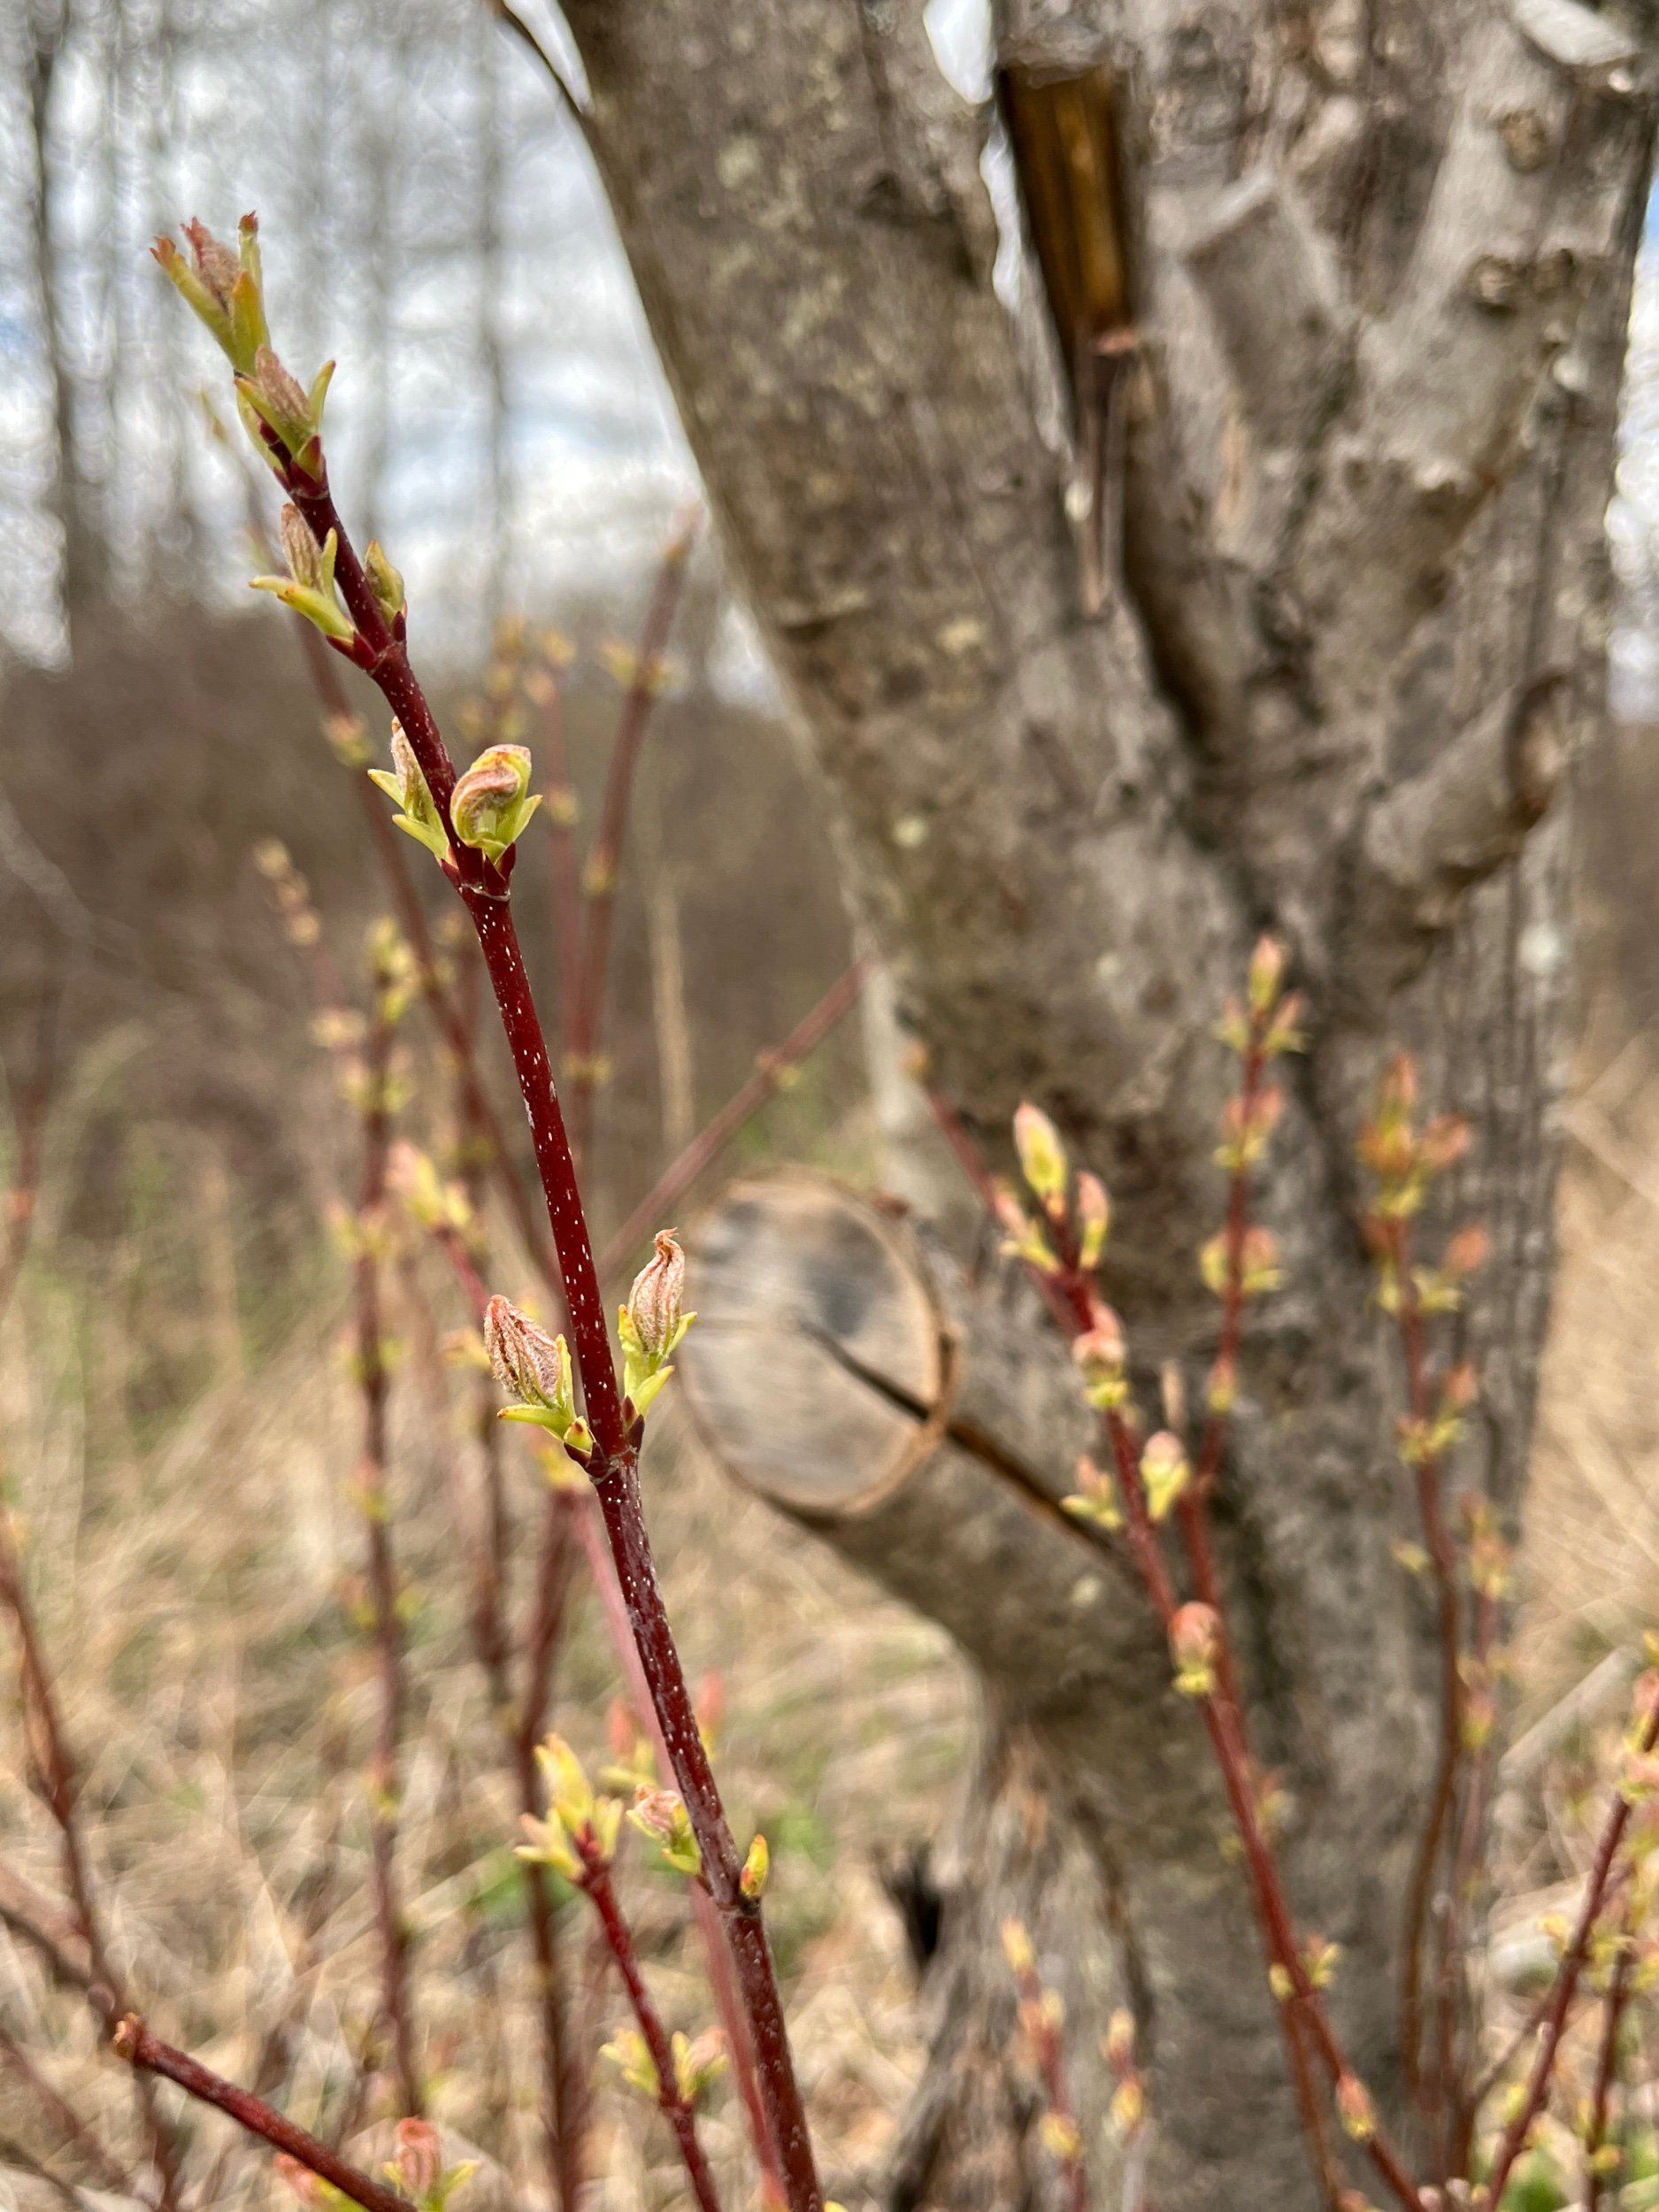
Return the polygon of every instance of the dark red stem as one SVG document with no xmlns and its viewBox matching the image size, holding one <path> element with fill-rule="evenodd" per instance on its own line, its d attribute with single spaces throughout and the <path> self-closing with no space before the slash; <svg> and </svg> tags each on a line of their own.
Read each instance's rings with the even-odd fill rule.
<svg viewBox="0 0 1659 2212">
<path fill-rule="evenodd" d="M 572 1340 L 595 1448 L 589 1464 L 635 1641 L 646 1671 L 665 1747 L 702 1854 L 703 1876 L 725 1924 L 751 2027 L 771 2129 L 788 2192 L 790 2212 L 823 2212 L 804 2111 L 789 2052 L 782 2004 L 757 1903 L 741 1897 L 739 1863 L 695 1717 L 692 1701 L 658 1591 L 637 1486 L 637 1426 L 625 1417 L 568 1134 L 508 902 L 506 876 L 479 852 L 452 842 L 447 866 L 473 922 L 525 1102 L 564 1286 Z M 319 542 L 337 535 L 336 582 L 358 633 L 351 652 L 397 715 L 442 819 L 448 821 L 456 774 L 434 718 L 411 669 L 401 635 L 395 636 L 371 590 L 324 483 L 303 476 L 278 448 L 292 495 Z"/>
<path fill-rule="evenodd" d="M 1547 2095 L 1573 2000 L 1596 1925 L 1611 1882 L 1615 1862 L 1633 1809 L 1629 1799 L 1617 1791 L 1598 1847 L 1572 1937 L 1560 1965 L 1543 2019 L 1539 2047 L 1525 2095 L 1501 2141 L 1488 2184 L 1488 2203 L 1501 2206 L 1503 2188 Z M 1659 1740 L 1659 1684 L 1649 1685 L 1649 1709 L 1637 1740 L 1640 1753 L 1651 1754 Z"/>
<path fill-rule="evenodd" d="M 1034 1965 L 1016 1970 L 1043 2079 L 1048 2109 L 1076 2127 L 1076 2116 L 1067 2085 L 1062 2033 L 1043 2014 L 1044 1988 Z M 1089 2212 L 1089 2195 L 1086 2166 L 1079 2146 L 1063 2157 L 1071 2212 Z"/>
<path fill-rule="evenodd" d="M 631 1932 L 621 1911 L 607 1866 L 590 1863 L 581 1885 L 595 1909 L 609 1949 L 626 1987 L 632 2008 L 657 2077 L 659 2106 L 672 2127 L 700 2212 L 720 2212 L 719 2199 L 696 2130 L 695 2114 L 689 2102 L 680 2093 L 670 2040 L 641 1970 Z"/>
<path fill-rule="evenodd" d="M 410 2212 L 409 2200 L 363 2175 L 323 2144 L 255 2096 L 214 2073 L 185 2053 L 157 2040 L 137 2016 L 129 2014 L 117 2021 L 111 2034 L 112 2047 L 143 2078 L 154 2077 L 172 2082 L 192 2097 L 227 2114 L 247 2131 L 293 2160 L 369 2212 Z"/>
<path fill-rule="evenodd" d="M 1440 2112 L 1447 2093 L 1454 2055 L 1443 2052 L 1434 2083 L 1425 2082 L 1421 2065 L 1424 1955 L 1431 1903 L 1453 1812 L 1463 1750 L 1463 1687 L 1460 1665 L 1462 1636 L 1456 1551 L 1444 1517 L 1440 1468 L 1435 1455 L 1420 1455 L 1415 1471 L 1419 1514 L 1435 1582 L 1440 1668 L 1440 1740 L 1427 1819 L 1416 1861 L 1409 1897 L 1402 1958 L 1401 2044 L 1406 2080 L 1432 2116 Z M 1424 1323 L 1411 1272 L 1409 1234 L 1403 1219 L 1390 1224 L 1390 1260 L 1398 1288 L 1400 1332 L 1410 1418 L 1420 1433 L 1431 1416 L 1431 1393 Z M 1455 1899 L 1440 1936 L 1445 1955 L 1455 1955 Z"/>
<path fill-rule="evenodd" d="M 1586 2139 L 1586 2212 L 1597 2212 L 1608 2177 L 1600 2170 L 1599 2155 L 1608 2140 L 1608 2122 L 1612 2087 L 1618 2075 L 1618 2038 L 1629 1997 L 1636 1949 L 1628 1914 L 1605 2005 L 1590 2121 Z"/>
</svg>

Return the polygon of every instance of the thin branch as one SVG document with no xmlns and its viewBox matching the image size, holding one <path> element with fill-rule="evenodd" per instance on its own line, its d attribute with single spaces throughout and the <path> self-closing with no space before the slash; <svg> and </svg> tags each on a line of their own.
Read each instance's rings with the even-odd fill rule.
<svg viewBox="0 0 1659 2212">
<path fill-rule="evenodd" d="M 565 1040 L 572 1148 L 578 1160 L 588 1163 L 591 1147 L 595 1096 L 603 1079 L 604 1016 L 617 890 L 642 741 L 665 672 L 663 656 L 682 589 L 697 522 L 695 510 L 679 526 L 663 552 L 643 623 L 613 741 L 596 834 L 582 876 L 588 905 L 581 941 L 580 972 Z"/>
<path fill-rule="evenodd" d="M 680 2090 L 670 2041 L 641 1972 L 631 1931 L 618 1904 L 608 1865 L 587 1857 L 580 1886 L 595 1909 L 611 1955 L 620 1974 L 657 2078 L 658 2104 L 672 2126 L 700 2212 L 720 2212 L 719 2198 L 698 2135 L 693 2105 Z"/>
<path fill-rule="evenodd" d="M 399 926 L 415 955 L 423 995 L 442 1040 L 454 1059 L 465 1102 L 490 1148 L 492 1165 L 526 1253 L 550 1287 L 557 1288 L 557 1267 L 535 1218 L 533 1202 L 514 1165 L 503 1125 L 483 1080 L 472 1036 L 444 984 L 428 921 L 408 864 L 405 844 L 365 777 L 353 769 L 352 779 L 373 848 L 391 895 Z M 337 727 L 357 722 L 333 659 L 312 625 L 296 616 L 302 646 L 325 718 Z"/>
<path fill-rule="evenodd" d="M 172 2082 L 191 2097 L 227 2115 L 248 2133 L 259 2139 L 342 2193 L 366 2212 L 409 2212 L 409 2200 L 363 2175 L 328 2147 L 257 2098 L 216 2074 L 187 2054 L 157 2039 L 138 2016 L 128 2013 L 116 2021 L 111 2030 L 111 2047 L 147 2085 L 151 2077 Z"/>
<path fill-rule="evenodd" d="M 596 1263 L 602 1281 L 619 1272 L 642 1239 L 676 1210 L 680 1200 L 743 1126 L 766 1103 L 792 1069 L 798 1065 L 855 1003 L 869 971 L 867 961 L 855 962 L 777 1047 L 758 1056 L 755 1071 L 660 1177 L 609 1240 Z"/>
<path fill-rule="evenodd" d="M 1547 2096 L 1574 1996 L 1613 1876 L 1615 1864 L 1632 1810 L 1632 1798 L 1617 1790 L 1601 1835 L 1572 1937 L 1558 1970 L 1543 2022 L 1539 2050 L 1526 2088 L 1495 2154 L 1488 2185 L 1488 2203 L 1501 2206 L 1505 2185 Z M 1659 1678 L 1647 1677 L 1641 1686 L 1646 1707 L 1635 1748 L 1646 1757 L 1659 1741 Z"/>
<path fill-rule="evenodd" d="M 409 662 L 402 608 L 388 615 L 342 525 L 327 486 L 319 438 L 311 438 L 303 467 L 268 427 L 263 442 L 317 548 L 331 546 L 332 582 L 354 626 L 342 650 L 371 677 L 397 718 L 449 843 L 442 863 L 472 921 L 512 1056 L 531 1129 L 568 1310 L 572 1342 L 593 1443 L 587 1462 L 670 1760 L 701 1854 L 704 1878 L 723 1919 L 752 2027 L 772 2132 L 788 2185 L 791 2212 L 821 2212 L 822 2200 L 780 1992 L 757 1900 L 744 1896 L 741 1870 L 659 1590 L 639 1494 L 637 1471 L 642 1425 L 625 1402 L 618 1382 L 570 1139 L 509 903 L 511 849 L 497 862 L 457 837 L 450 811 L 457 776 L 433 711 Z"/>
<path fill-rule="evenodd" d="M 393 1028 L 384 1001 L 390 978 L 375 974 L 376 1010 L 372 1019 L 364 1072 L 364 1153 L 355 1272 L 357 1373 L 363 1409 L 362 1454 L 355 1473 L 356 1499 L 365 1524 L 368 1590 L 379 1680 L 380 1710 L 369 1790 L 373 1886 L 381 1964 L 381 2008 L 392 2041 L 399 2103 L 403 2113 L 417 2116 L 424 2110 L 408 1985 L 408 1936 L 399 1899 L 396 1864 L 400 1755 L 407 1695 L 397 1574 L 393 1556 L 387 1479 L 387 1413 L 389 1387 L 380 1306 L 380 1267 L 375 1247 L 382 1228 L 390 1123 L 388 1095 Z"/>
<path fill-rule="evenodd" d="M 10 1517 L 0 1507 L 0 1606 L 11 1615 L 18 1651 L 20 1689 L 31 1784 L 58 1829 L 65 1887 L 78 1936 L 86 1949 L 91 1987 L 108 1995 L 117 2008 L 124 2005 L 124 1982 L 110 1951 L 96 1896 L 79 1816 L 80 1778 L 62 1724 L 54 1686 L 45 1662 Z M 142 2119 L 158 2178 L 162 2212 L 178 2212 L 180 2179 L 176 2149 L 147 2080 L 136 2084 Z"/>
<path fill-rule="evenodd" d="M 1617 2195 L 1617 2162 L 1609 2170 L 1602 2160 L 1603 2150 L 1609 2146 L 1609 2116 L 1611 2092 L 1619 2072 L 1619 2037 L 1625 2010 L 1632 1993 L 1632 1978 L 1637 1962 L 1632 1910 L 1627 1908 L 1617 1954 L 1604 2006 L 1602 2028 L 1588 2127 L 1586 2136 L 1586 2212 L 1598 2212 L 1604 2188 L 1613 2183 Z"/>
</svg>

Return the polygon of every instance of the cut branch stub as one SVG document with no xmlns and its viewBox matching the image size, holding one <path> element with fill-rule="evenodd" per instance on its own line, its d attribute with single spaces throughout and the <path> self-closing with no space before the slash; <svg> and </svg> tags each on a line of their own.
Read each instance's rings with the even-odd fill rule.
<svg viewBox="0 0 1659 2212">
<path fill-rule="evenodd" d="M 736 1182 L 689 1240 L 700 1320 L 680 1355 L 687 1402 L 699 1433 L 730 1475 L 810 1527 L 852 1563 L 948 1630 L 1019 1710 L 1062 1708 L 1121 1667 L 1131 1651 L 1139 1671 L 1155 1639 L 1145 1609 L 1104 1551 L 1060 1509 L 1091 1424 L 1073 1370 L 1022 1285 L 970 1286 L 926 1236 L 869 1198 L 826 1179 L 789 1170 Z"/>
<path fill-rule="evenodd" d="M 907 1261 L 902 1230 L 866 1202 L 822 1178 L 783 1171 L 733 1185 L 695 1236 L 694 1258 L 699 1325 L 679 1356 L 697 1425 L 735 1476 L 775 1502 L 798 1514 L 837 1516 L 867 1510 L 904 1479 L 926 1445 L 928 1427 L 943 1402 L 951 1363 L 944 1321 L 923 1279 Z"/>
</svg>

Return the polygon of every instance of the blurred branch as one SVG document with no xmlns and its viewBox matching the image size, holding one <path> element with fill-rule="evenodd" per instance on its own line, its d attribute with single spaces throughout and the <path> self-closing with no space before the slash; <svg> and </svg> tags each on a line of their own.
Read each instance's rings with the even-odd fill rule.
<svg viewBox="0 0 1659 2212">
<path fill-rule="evenodd" d="M 779 1088 L 788 1074 L 840 1021 L 856 1000 L 867 973 L 868 963 L 861 959 L 849 967 L 776 1048 L 760 1054 L 755 1071 L 645 1194 L 603 1248 L 598 1263 L 602 1279 L 612 1276 L 623 1267 L 641 1239 L 657 1227 L 728 1142 Z"/>
<path fill-rule="evenodd" d="M 110 1952 L 95 1893 L 78 1813 L 80 1778 L 65 1737 L 27 1590 L 11 1512 L 0 1505 L 0 1606 L 12 1618 L 18 1655 L 20 1694 L 30 1784 L 58 1829 L 65 1884 L 77 1936 L 87 1952 L 95 2002 L 105 1997 L 114 2008 L 124 2006 L 123 1980 Z M 180 2181 L 175 2147 L 148 2081 L 141 2079 L 137 2085 L 142 2119 L 158 2181 L 161 2212 L 179 2212 Z"/>
<path fill-rule="evenodd" d="M 195 2100 L 224 2112 L 240 2126 L 327 2184 L 368 2212 L 409 2212 L 409 2200 L 365 2176 L 322 2143 L 258 2099 L 216 2074 L 183 2052 L 157 2039 L 136 2015 L 126 2014 L 111 2028 L 111 2047 L 146 2084 L 151 2076 L 173 2083 Z"/>
<path fill-rule="evenodd" d="M 640 755 L 650 713 L 665 678 L 664 649 L 680 595 L 698 520 L 695 508 L 679 525 L 664 549 L 637 646 L 631 658 L 627 686 L 611 750 L 597 832 L 584 870 L 583 887 L 588 898 L 577 994 L 565 1040 L 572 1148 L 579 1162 L 588 1163 L 591 1145 L 595 1095 L 603 1078 L 603 1041 L 616 896 Z"/>
</svg>

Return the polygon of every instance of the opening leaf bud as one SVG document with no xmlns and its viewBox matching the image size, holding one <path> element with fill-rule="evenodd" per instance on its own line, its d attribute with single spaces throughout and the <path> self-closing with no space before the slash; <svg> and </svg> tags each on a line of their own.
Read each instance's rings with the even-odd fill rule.
<svg viewBox="0 0 1659 2212">
<path fill-rule="evenodd" d="M 438 2131 L 429 2122 L 417 2118 L 406 2118 L 399 2122 L 395 2131 L 395 2154 L 388 2168 L 388 2174 L 418 2205 L 423 2205 L 435 2191 L 442 2176 L 442 2147 Z"/>
<path fill-rule="evenodd" d="M 1175 1686 L 1184 1695 L 1200 1697 L 1210 1695 L 1216 1687 L 1215 1670 L 1220 1649 L 1220 1622 L 1212 1607 L 1191 1601 L 1179 1608 L 1170 1622 L 1169 1637 L 1171 1654 L 1177 1671 Z"/>
<path fill-rule="evenodd" d="M 274 2170 L 289 2193 L 310 2212 L 331 2212 L 337 2200 L 335 2192 L 297 2159 L 286 2153 L 278 2153 L 273 2161 Z"/>
<path fill-rule="evenodd" d="M 283 508 L 280 526 L 282 549 L 289 568 L 289 577 L 262 576 L 251 579 L 251 588 L 270 592 L 289 608 L 307 618 L 329 639 L 348 645 L 357 637 L 355 626 L 339 597 L 334 579 L 338 541 L 333 530 L 320 548 L 300 511 L 290 503 Z"/>
<path fill-rule="evenodd" d="M 502 744 L 487 748 L 457 780 L 451 796 L 450 813 L 457 838 L 497 864 L 517 840 L 540 804 L 540 795 L 529 793 L 532 766 L 529 750 L 519 745 Z"/>
<path fill-rule="evenodd" d="M 394 718 L 391 728 L 392 770 L 370 769 L 370 780 L 395 803 L 400 810 L 393 817 L 396 826 L 428 849 L 442 862 L 449 853 L 449 839 L 419 764 L 400 723 Z"/>
<path fill-rule="evenodd" d="M 994 1211 L 1005 1233 L 1000 1250 L 1004 1256 L 1017 1258 L 1042 1274 L 1056 1274 L 1059 1263 L 1039 1224 L 1027 1216 L 1013 1190 L 1004 1183 L 999 1183 L 995 1189 Z"/>
<path fill-rule="evenodd" d="M 1083 1377 L 1085 1394 L 1091 1404 L 1104 1410 L 1122 1405 L 1128 1391 L 1125 1372 L 1126 1347 L 1121 1325 L 1112 1310 L 1097 1302 L 1092 1310 L 1090 1327 L 1071 1341 L 1071 1355 Z"/>
<path fill-rule="evenodd" d="M 1081 2153 L 1081 2137 L 1075 2120 L 1063 2112 L 1051 2109 L 1042 2115 L 1039 2122 L 1039 2137 L 1044 2149 L 1059 2161 L 1068 2163 L 1077 2161 Z"/>
<path fill-rule="evenodd" d="M 740 1875 L 740 1887 L 744 1897 L 757 1901 L 764 1894 L 769 1874 L 769 1849 L 764 1836 L 757 1832 L 752 1840 Z"/>
<path fill-rule="evenodd" d="M 1164 1520 L 1187 1487 L 1192 1471 L 1180 1440 L 1169 1431 L 1158 1431 L 1148 1439 L 1142 1451 L 1140 1471 L 1146 1494 L 1148 1514 L 1155 1522 Z"/>
<path fill-rule="evenodd" d="M 1001 1939 L 1005 1957 L 1011 1971 L 1020 1978 L 1035 1973 L 1036 1961 L 1034 1947 L 1028 1931 L 1022 1922 L 1010 1918 L 1002 1923 Z"/>
<path fill-rule="evenodd" d="M 1264 933 L 1255 946 L 1248 969 L 1248 989 L 1251 1014 L 1260 1017 L 1271 1012 L 1279 996 L 1286 964 L 1286 955 L 1284 944 Z"/>
<path fill-rule="evenodd" d="M 1016 1111 L 1013 1125 L 1014 1141 L 1021 1171 L 1026 1183 L 1051 1217 L 1059 1218 L 1064 1210 L 1068 1177 L 1068 1162 L 1063 1143 L 1052 1120 L 1032 1102 L 1025 1101 Z"/>
<path fill-rule="evenodd" d="M 1376 2128 L 1375 2113 L 1369 2093 L 1358 2078 L 1344 2074 L 1336 2085 L 1336 2101 L 1339 2116 L 1345 2132 L 1356 2142 L 1365 2143 L 1374 2136 Z"/>
<path fill-rule="evenodd" d="M 1086 1272 L 1097 1267 L 1106 1245 L 1110 1222 L 1110 1205 L 1108 1193 L 1098 1177 L 1088 1171 L 1081 1171 L 1077 1179 L 1076 1206 L 1079 1264 Z"/>
<path fill-rule="evenodd" d="M 1121 1528 L 1123 1522 L 1111 1476 L 1086 1454 L 1077 1461 L 1078 1490 L 1061 1500 L 1063 1509 L 1077 1519 L 1087 1521 L 1110 1532 Z"/>
<path fill-rule="evenodd" d="M 403 575 L 390 563 L 378 540 L 371 540 L 365 550 L 364 565 L 371 590 L 388 625 L 395 626 L 404 611 L 406 601 Z"/>
<path fill-rule="evenodd" d="M 657 2073 L 643 2038 L 637 2029 L 622 2029 L 602 2048 L 601 2055 L 617 2068 L 623 2082 L 655 2102 L 660 2095 L 660 2087 Z"/>
<path fill-rule="evenodd" d="M 499 1294 L 489 1301 L 484 1320 L 484 1345 L 495 1379 L 520 1402 L 502 1410 L 501 1417 L 543 1426 L 562 1440 L 572 1440 L 578 1426 L 573 1407 L 573 1380 L 569 1351 L 563 1336 L 552 1337 Z"/>
<path fill-rule="evenodd" d="M 214 338 L 239 373 L 251 373 L 259 348 L 268 343 L 256 218 L 250 213 L 240 220 L 237 251 L 234 252 L 195 219 L 182 226 L 188 253 L 182 256 L 171 237 L 157 238 L 152 250 L 155 259 Z"/>
<path fill-rule="evenodd" d="M 634 1828 L 659 1847 L 664 1863 L 672 1869 L 695 1878 L 701 1870 L 701 1855 L 683 1801 L 676 1792 L 642 1785 L 636 1790 L 634 1802 L 626 1817 Z"/>
<path fill-rule="evenodd" d="M 728 2063 L 725 2036 L 718 2028 L 705 2030 L 695 2039 L 689 2039 L 681 2032 L 675 2032 L 671 2041 L 676 2086 L 682 2101 L 695 2108 L 704 2100 L 708 2092 L 725 2071 Z"/>
<path fill-rule="evenodd" d="M 624 1353 L 624 1389 L 636 1416 L 642 1415 L 672 1374 L 672 1356 L 696 1316 L 682 1311 L 686 1263 L 672 1229 L 657 1232 L 653 1257 L 635 1278 L 628 1301 L 618 1310 L 618 1333 Z"/>
</svg>

